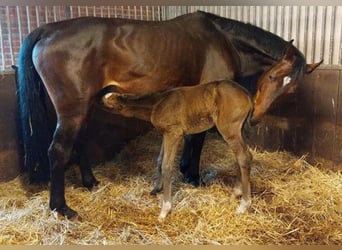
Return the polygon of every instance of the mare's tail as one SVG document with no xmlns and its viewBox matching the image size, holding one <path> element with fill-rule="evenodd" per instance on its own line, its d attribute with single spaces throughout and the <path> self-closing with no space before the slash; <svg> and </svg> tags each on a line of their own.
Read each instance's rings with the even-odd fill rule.
<svg viewBox="0 0 342 250">
<path fill-rule="evenodd" d="M 45 103 L 45 90 L 41 79 L 33 64 L 32 57 L 33 49 L 36 43 L 40 40 L 43 29 L 39 28 L 29 34 L 25 39 L 21 47 L 18 60 L 17 78 L 18 82 L 18 96 L 20 123 L 21 130 L 20 139 L 22 147 L 23 156 L 22 163 L 22 171 L 29 171 L 29 178 L 31 183 L 48 183 L 50 172 L 49 162 L 47 152 L 49 144 L 51 140 L 51 132 L 48 127 L 47 120 L 47 112 Z"/>
</svg>

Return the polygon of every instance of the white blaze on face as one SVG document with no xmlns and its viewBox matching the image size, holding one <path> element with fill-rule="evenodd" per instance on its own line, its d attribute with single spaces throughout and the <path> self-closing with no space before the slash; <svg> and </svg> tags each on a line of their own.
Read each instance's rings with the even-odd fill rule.
<svg viewBox="0 0 342 250">
<path fill-rule="evenodd" d="M 283 86 L 284 86 L 288 85 L 291 81 L 292 80 L 290 76 L 285 76 L 283 80 Z"/>
</svg>

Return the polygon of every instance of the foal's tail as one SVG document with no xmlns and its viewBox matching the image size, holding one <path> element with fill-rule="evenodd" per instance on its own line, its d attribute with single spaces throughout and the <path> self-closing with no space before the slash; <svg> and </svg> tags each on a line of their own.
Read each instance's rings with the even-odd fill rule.
<svg viewBox="0 0 342 250">
<path fill-rule="evenodd" d="M 47 122 L 47 114 L 44 95 L 45 96 L 44 87 L 41 79 L 33 64 L 32 57 L 32 52 L 35 45 L 41 38 L 43 30 L 42 28 L 38 28 L 29 34 L 25 39 L 21 47 L 18 60 L 19 66 L 17 70 L 18 90 L 18 98 L 21 134 L 19 140 L 21 143 L 23 155 L 22 164 L 22 171 L 29 171 L 29 178 L 31 183 L 46 183 L 49 179 L 49 163 L 47 153 L 48 146 L 51 140 L 51 133 L 49 130 Z"/>
</svg>

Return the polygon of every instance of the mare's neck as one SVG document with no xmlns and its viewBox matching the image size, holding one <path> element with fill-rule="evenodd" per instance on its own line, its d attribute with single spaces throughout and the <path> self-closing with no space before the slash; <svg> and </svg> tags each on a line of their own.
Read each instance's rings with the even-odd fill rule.
<svg viewBox="0 0 342 250">
<path fill-rule="evenodd" d="M 232 44 L 238 53 L 240 58 L 241 68 L 241 77 L 249 76 L 266 70 L 280 59 L 287 48 L 288 42 L 276 35 L 253 25 L 230 19 L 221 17 L 210 13 L 204 13 L 204 15 L 212 21 L 216 26 Z"/>
</svg>

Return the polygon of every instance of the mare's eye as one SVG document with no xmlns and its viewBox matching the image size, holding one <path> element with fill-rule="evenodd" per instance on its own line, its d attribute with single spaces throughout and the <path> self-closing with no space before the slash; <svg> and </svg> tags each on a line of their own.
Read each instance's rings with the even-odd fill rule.
<svg viewBox="0 0 342 250">
<path fill-rule="evenodd" d="M 268 77 L 270 81 L 275 81 L 276 79 L 276 75 L 274 74 L 270 74 Z"/>
</svg>

